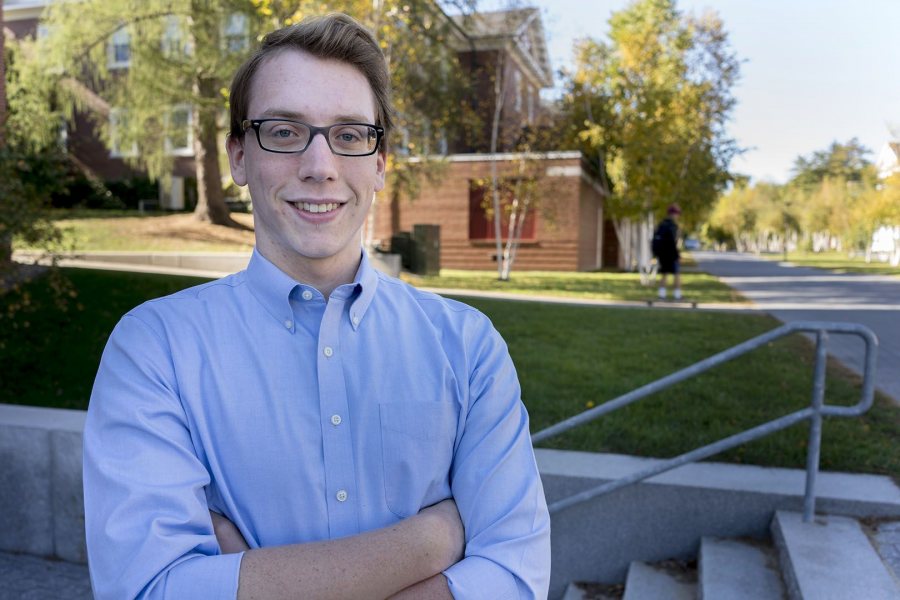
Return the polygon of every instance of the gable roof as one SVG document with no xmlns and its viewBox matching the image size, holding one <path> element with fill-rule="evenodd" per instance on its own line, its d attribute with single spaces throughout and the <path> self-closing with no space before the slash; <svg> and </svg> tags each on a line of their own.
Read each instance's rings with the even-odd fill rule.
<svg viewBox="0 0 900 600">
<path fill-rule="evenodd" d="M 553 83 L 553 74 L 546 43 L 546 38 L 539 9 L 532 7 L 512 10 L 473 13 L 469 15 L 452 15 L 451 19 L 463 30 L 476 50 L 492 50 L 503 49 L 512 40 L 511 52 L 523 65 L 541 87 L 551 87 Z"/>
</svg>

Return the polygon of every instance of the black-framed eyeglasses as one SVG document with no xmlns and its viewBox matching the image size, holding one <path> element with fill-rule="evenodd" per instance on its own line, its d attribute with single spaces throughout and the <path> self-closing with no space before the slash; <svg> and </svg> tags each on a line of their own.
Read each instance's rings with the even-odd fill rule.
<svg viewBox="0 0 900 600">
<path fill-rule="evenodd" d="M 323 127 L 319 127 L 298 121 L 282 119 L 247 119 L 242 122 L 242 128 L 245 132 L 249 127 L 255 130 L 259 146 L 264 150 L 275 153 L 302 153 L 307 149 L 317 134 L 322 134 L 333 154 L 341 156 L 367 156 L 375 153 L 384 134 L 384 128 L 375 125 L 363 123 L 339 123 Z"/>
</svg>

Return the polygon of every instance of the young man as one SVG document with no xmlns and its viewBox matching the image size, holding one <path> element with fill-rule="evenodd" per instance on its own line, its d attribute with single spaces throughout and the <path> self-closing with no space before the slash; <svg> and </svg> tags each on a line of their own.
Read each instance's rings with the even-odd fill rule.
<svg viewBox="0 0 900 600">
<path fill-rule="evenodd" d="M 122 318 L 109 340 L 98 373 L 85 427 L 84 466 L 86 529 L 92 581 L 96 598 L 384 598 L 546 598 L 549 581 L 549 520 L 515 371 L 503 341 L 484 316 L 467 306 L 417 290 L 374 271 L 360 247 L 361 230 L 374 195 L 385 185 L 384 135 L 390 130 L 389 80 L 384 60 L 373 37 L 349 17 L 334 14 L 273 32 L 236 75 L 231 92 L 231 128 L 227 148 L 234 181 L 249 187 L 254 209 L 257 246 L 246 271 L 139 306 Z"/>
<path fill-rule="evenodd" d="M 680 207 L 676 204 L 671 204 L 667 210 L 667 217 L 660 222 L 654 234 L 653 246 L 654 254 L 658 260 L 659 286 L 658 293 L 659 299 L 666 299 L 667 294 L 666 285 L 668 275 L 672 273 L 674 290 L 673 295 L 675 300 L 680 300 L 682 296 L 680 281 L 680 255 L 677 243 L 678 237 L 678 229 L 677 220 L 681 213 Z"/>
</svg>

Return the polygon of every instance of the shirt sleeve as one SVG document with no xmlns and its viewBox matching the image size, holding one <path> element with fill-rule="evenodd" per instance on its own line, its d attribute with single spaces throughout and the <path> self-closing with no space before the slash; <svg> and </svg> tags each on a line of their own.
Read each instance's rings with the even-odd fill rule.
<svg viewBox="0 0 900 600">
<path fill-rule="evenodd" d="M 84 492 L 86 539 L 93 591 L 97 600 L 137 598 L 159 599 L 236 598 L 241 554 L 222 555 L 211 525 L 204 488 L 210 483 L 210 475 L 194 449 L 186 415 L 180 401 L 170 351 L 162 336 L 135 316 L 125 316 L 114 330 L 105 348 L 90 401 L 84 433 Z"/>
<path fill-rule="evenodd" d="M 547 598 L 550 573 L 550 519 L 531 443 L 528 416 L 520 397 L 521 393 L 514 367 L 505 343 L 485 318 L 486 326 L 469 339 L 467 346 L 476 348 L 469 379 L 470 403 L 464 427 L 455 455 L 451 475 L 452 492 L 465 527 L 466 547 L 464 559 L 444 572 L 455 599 L 491 598 L 497 600 Z"/>
</svg>

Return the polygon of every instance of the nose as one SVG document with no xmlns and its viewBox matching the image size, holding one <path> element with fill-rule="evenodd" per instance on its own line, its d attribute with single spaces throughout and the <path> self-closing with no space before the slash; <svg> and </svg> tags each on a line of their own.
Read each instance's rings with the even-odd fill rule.
<svg viewBox="0 0 900 600">
<path fill-rule="evenodd" d="M 317 132 L 313 137 L 308 147 L 300 156 L 298 175 L 302 180 L 321 181 L 332 180 L 337 177 L 337 157 L 333 154 L 323 132 Z"/>
</svg>

